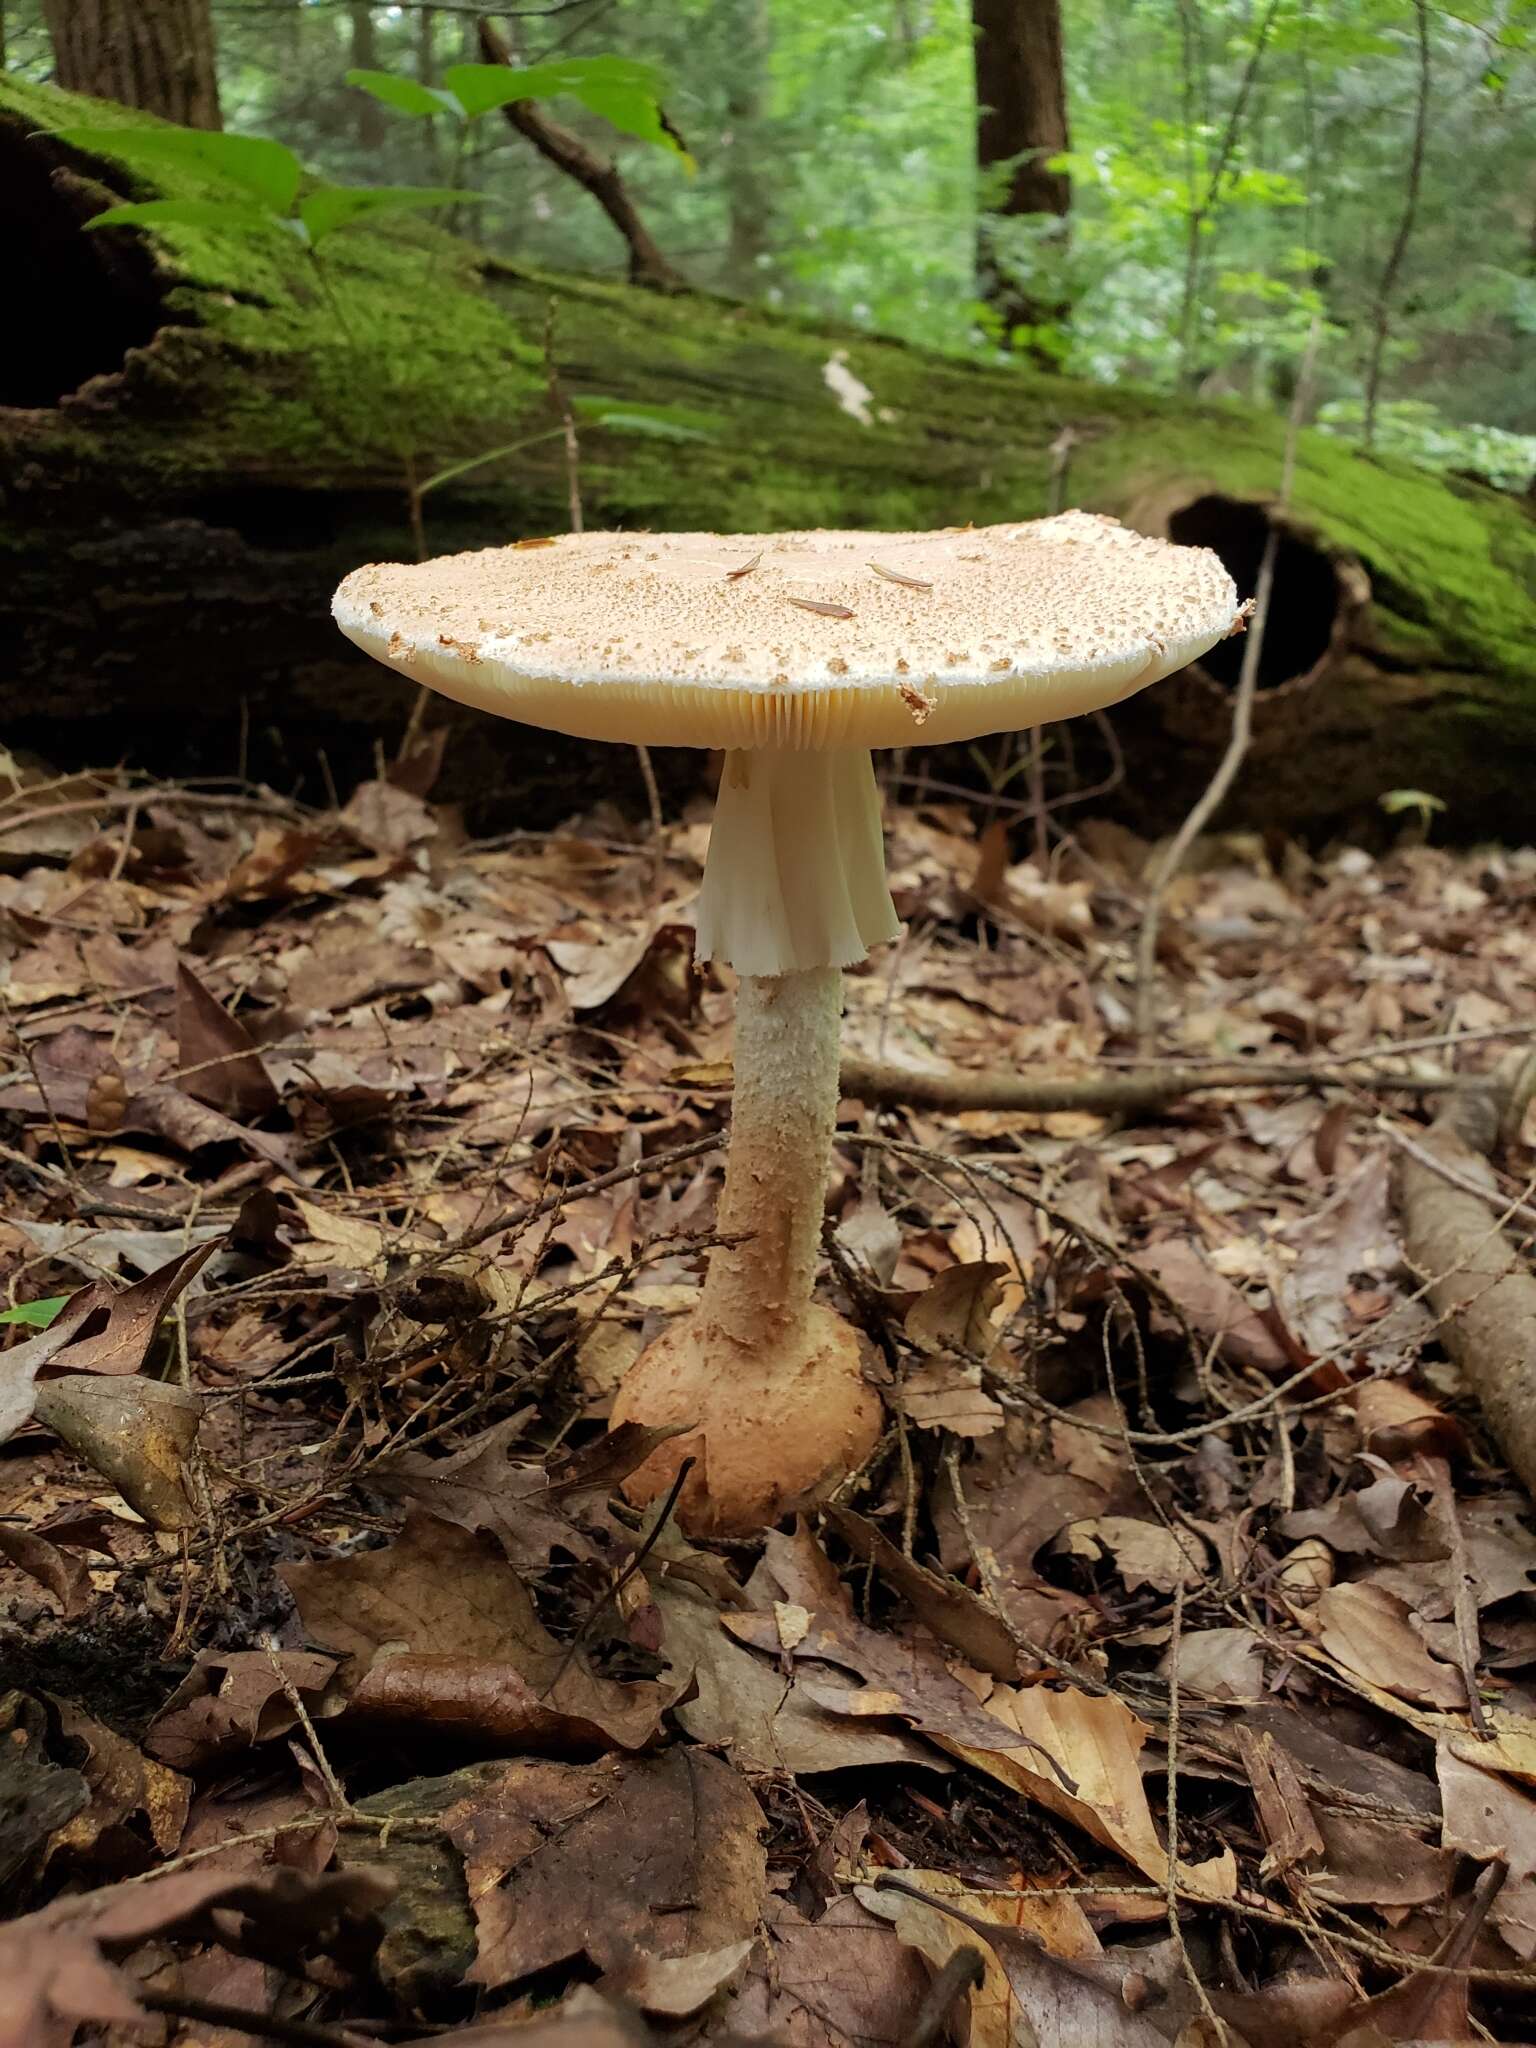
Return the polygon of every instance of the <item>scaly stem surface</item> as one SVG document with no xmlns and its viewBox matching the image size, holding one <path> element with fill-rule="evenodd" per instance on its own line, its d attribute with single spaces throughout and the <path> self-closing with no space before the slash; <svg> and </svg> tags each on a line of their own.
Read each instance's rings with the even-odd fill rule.
<svg viewBox="0 0 1536 2048">
<path fill-rule="evenodd" d="M 776 976 L 743 976 L 738 993 L 730 1147 L 718 1221 L 721 1234 L 748 1234 L 743 1244 L 716 1248 L 711 1257 L 698 1315 L 735 1343 L 765 1359 L 802 1339 L 815 1278 L 839 1085 L 841 969 L 831 965 Z"/>
</svg>

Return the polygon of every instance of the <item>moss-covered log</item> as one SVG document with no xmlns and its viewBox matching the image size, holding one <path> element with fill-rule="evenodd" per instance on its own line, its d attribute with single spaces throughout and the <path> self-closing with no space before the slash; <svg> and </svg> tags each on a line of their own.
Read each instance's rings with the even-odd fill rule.
<svg viewBox="0 0 1536 2048">
<path fill-rule="evenodd" d="M 517 270 L 417 224 L 337 233 L 319 264 L 283 234 L 83 229 L 109 200 L 192 188 L 69 151 L 44 132 L 74 121 L 138 123 L 146 117 L 0 81 L 0 212 L 9 274 L 25 280 L 27 320 L 12 325 L 0 370 L 0 665 L 9 734 L 71 762 L 123 753 L 162 770 L 231 769 L 238 759 L 281 781 L 312 776 L 322 744 L 338 774 L 399 733 L 407 710 L 397 684 L 334 637 L 325 608 L 337 575 L 366 556 L 410 551 L 405 495 L 410 478 L 549 427 L 543 339 L 553 309 L 553 355 L 566 390 L 709 409 L 720 431 L 683 445 L 584 431 L 578 476 L 588 524 L 755 529 L 811 524 L 928 525 L 1035 515 L 1046 510 L 1064 429 L 1072 441 L 1066 499 L 1218 547 L 1251 583 L 1281 465 L 1282 423 L 1226 404 L 1200 404 L 956 360 L 697 296 L 673 298 Z M 1255 748 L 1232 815 L 1317 829 L 1368 809 L 1394 785 L 1436 791 L 1462 830 L 1526 834 L 1536 750 L 1536 528 L 1519 504 L 1472 484 L 1444 482 L 1313 432 L 1303 437 L 1262 680 Z M 1204 779 L 1221 739 L 1236 656 L 1231 649 L 1125 709 L 1119 724 L 1133 766 L 1116 799 L 1136 823 L 1167 823 Z M 568 481 L 558 438 L 463 478 L 427 498 L 427 541 L 435 551 L 564 526 Z M 459 794 L 543 790 L 542 816 L 629 768 L 616 752 L 483 727 L 478 745 L 449 751 Z"/>
</svg>

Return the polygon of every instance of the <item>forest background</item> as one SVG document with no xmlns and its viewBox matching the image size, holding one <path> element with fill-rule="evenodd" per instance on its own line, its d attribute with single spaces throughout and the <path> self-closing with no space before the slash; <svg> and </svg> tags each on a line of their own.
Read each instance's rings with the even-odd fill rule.
<svg viewBox="0 0 1536 2048">
<path fill-rule="evenodd" d="M 1312 414 L 1322 426 L 1427 464 L 1523 491 L 1536 470 L 1536 5 L 1516 0 L 1065 0 L 1018 6 L 999 0 L 554 0 L 497 17 L 522 64 L 612 55 L 656 66 L 670 147 L 651 148 L 563 96 L 551 111 L 601 159 L 617 151 L 624 184 L 665 263 L 691 285 L 982 360 L 1014 350 L 1082 377 L 1231 396 L 1286 409 L 1315 314 L 1322 325 Z M 410 119 L 346 82 L 349 70 L 383 71 L 431 88 L 453 64 L 482 58 L 476 7 L 351 0 L 135 0 L 136 37 L 202 61 L 210 75 L 176 85 L 202 99 L 181 117 L 283 139 L 322 175 L 345 182 L 460 186 L 492 202 L 458 209 L 453 225 L 517 262 L 622 278 L 630 254 L 592 197 L 502 120 L 473 122 L 459 138 L 448 119 Z M 120 0 L 8 0 L 0 12 L 9 72 L 127 98 L 121 77 L 93 77 Z"/>
</svg>

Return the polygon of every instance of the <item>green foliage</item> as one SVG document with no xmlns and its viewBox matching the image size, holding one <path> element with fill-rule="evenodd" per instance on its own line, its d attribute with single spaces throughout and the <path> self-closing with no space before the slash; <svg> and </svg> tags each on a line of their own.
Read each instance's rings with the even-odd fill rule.
<svg viewBox="0 0 1536 2048">
<path fill-rule="evenodd" d="M 240 233 L 279 228 L 312 250 L 334 230 L 367 214 L 483 202 L 489 195 L 452 189 L 400 187 L 348 188 L 323 184 L 299 198 L 305 172 L 298 156 L 282 144 L 266 139 L 165 125 L 142 129 L 71 127 L 55 131 L 61 141 L 90 154 L 111 156 L 134 166 L 187 172 L 228 188 L 228 198 L 187 197 L 123 203 L 94 216 L 88 226 L 198 227 Z"/>
<path fill-rule="evenodd" d="M 607 56 L 592 58 L 569 58 L 521 69 L 499 64 L 460 63 L 445 70 L 441 89 L 376 69 L 349 69 L 345 80 L 395 110 L 417 118 L 449 114 L 467 124 L 496 109 L 524 100 L 571 96 L 618 131 L 677 152 L 692 170 L 693 161 L 662 117 L 662 79 L 654 66 L 626 57 Z"/>
<path fill-rule="evenodd" d="M 17 1325 L 44 1330 L 54 1322 L 70 1298 L 69 1295 L 37 1299 L 19 1304 L 0 1312 L 0 1325 Z"/>
<path fill-rule="evenodd" d="M 1379 405 L 1376 424 L 1376 448 L 1403 456 L 1426 468 L 1458 472 L 1480 478 L 1500 488 L 1523 493 L 1536 477 L 1536 435 L 1515 433 L 1479 424 L 1464 425 L 1447 419 L 1437 406 L 1424 401 L 1404 399 Z M 1319 423 L 1325 430 L 1358 440 L 1364 408 L 1358 399 L 1333 400 L 1322 408 Z"/>
</svg>

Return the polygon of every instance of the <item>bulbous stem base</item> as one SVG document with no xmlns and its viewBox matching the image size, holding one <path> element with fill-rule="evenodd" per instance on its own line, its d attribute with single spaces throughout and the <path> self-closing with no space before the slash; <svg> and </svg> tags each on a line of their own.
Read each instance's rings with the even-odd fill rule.
<svg viewBox="0 0 1536 2048">
<path fill-rule="evenodd" d="M 880 1434 L 882 1413 L 878 1394 L 862 1378 L 858 1339 L 850 1324 L 819 1304 L 808 1307 L 796 1338 L 765 1355 L 747 1350 L 726 1337 L 702 1307 L 676 1322 L 649 1346 L 623 1380 L 611 1422 L 690 1423 L 697 1426 L 663 1444 L 625 1483 L 624 1492 L 635 1504 L 649 1504 L 669 1489 L 684 1457 L 697 1459 L 678 1500 L 677 1519 L 692 1535 L 747 1536 L 824 1499 L 869 1457 Z"/>
</svg>

